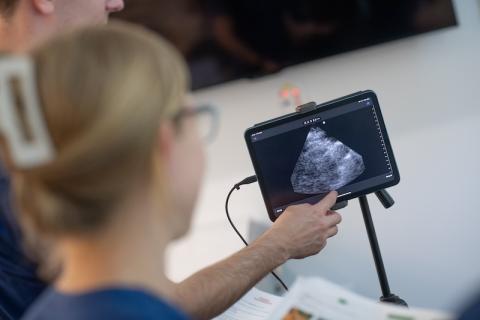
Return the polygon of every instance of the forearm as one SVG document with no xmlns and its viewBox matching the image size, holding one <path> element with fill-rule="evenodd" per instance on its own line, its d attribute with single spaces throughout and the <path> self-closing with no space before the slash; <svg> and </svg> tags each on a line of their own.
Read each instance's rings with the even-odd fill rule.
<svg viewBox="0 0 480 320">
<path fill-rule="evenodd" d="M 195 319 L 211 319 L 226 310 L 268 273 L 291 258 L 304 258 L 318 253 L 326 244 L 326 240 L 338 232 L 337 224 L 342 220 L 339 214 L 328 210 L 335 204 L 338 194 L 332 191 L 320 202 L 314 205 L 304 204 L 289 207 L 276 221 L 272 227 L 251 245 L 226 259 L 193 275 L 176 286 L 174 292 L 174 301 Z"/>
<path fill-rule="evenodd" d="M 265 235 L 259 239 L 248 247 L 243 249 L 235 254 L 215 264 L 196 273 L 177 285 L 176 299 L 176 303 L 195 319 L 210 319 L 220 314 L 232 305 L 266 275 L 271 271 L 286 261 L 288 257 L 286 251 L 282 248 L 265 239 L 269 235 Z"/>
</svg>

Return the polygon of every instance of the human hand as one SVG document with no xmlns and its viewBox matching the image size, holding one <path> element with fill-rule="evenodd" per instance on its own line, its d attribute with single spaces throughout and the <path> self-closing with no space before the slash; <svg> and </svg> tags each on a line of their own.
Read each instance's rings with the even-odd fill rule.
<svg viewBox="0 0 480 320">
<path fill-rule="evenodd" d="M 335 204 L 337 196 L 337 192 L 330 192 L 327 196 L 315 205 L 305 204 L 297 205 L 288 207 L 276 221 L 272 227 L 262 236 L 262 240 L 270 242 L 270 245 L 280 249 L 285 260 L 292 259 L 299 259 L 314 255 L 321 251 L 326 245 L 327 239 L 337 234 L 338 230 L 337 226 L 341 221 L 341 216 L 337 213 L 329 209 Z"/>
</svg>

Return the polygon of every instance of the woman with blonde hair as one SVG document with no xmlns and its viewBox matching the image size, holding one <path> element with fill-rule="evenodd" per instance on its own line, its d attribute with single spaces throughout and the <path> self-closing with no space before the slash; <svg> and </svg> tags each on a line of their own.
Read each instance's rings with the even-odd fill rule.
<svg viewBox="0 0 480 320">
<path fill-rule="evenodd" d="M 208 318 L 224 310 L 270 271 L 290 258 L 301 258 L 317 253 L 325 246 L 327 238 L 336 234 L 340 216 L 328 210 L 336 201 L 336 194 L 332 193 L 316 205 L 291 206 L 264 235 L 249 247 L 178 284 L 171 283 L 164 274 L 164 251 L 169 242 L 184 235 L 188 230 L 204 167 L 203 149 L 195 117 L 211 109 L 191 107 L 187 101 L 188 79 L 183 61 L 169 44 L 151 33 L 132 25 L 115 24 L 109 26 L 84 29 L 53 39 L 26 57 L 5 57 L 0 59 L 0 135 L 4 160 L 11 173 L 19 216 L 26 235 L 36 235 L 49 242 L 61 266 L 61 270 L 52 287 L 46 291 L 26 314 L 24 319 L 186 319 L 188 314 L 200 318 Z"/>
</svg>

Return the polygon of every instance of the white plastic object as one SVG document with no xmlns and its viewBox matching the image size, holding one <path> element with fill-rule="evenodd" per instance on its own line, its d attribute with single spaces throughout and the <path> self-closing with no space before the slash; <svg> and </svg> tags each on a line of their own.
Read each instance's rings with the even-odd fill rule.
<svg viewBox="0 0 480 320">
<path fill-rule="evenodd" d="M 46 163 L 52 160 L 55 154 L 53 145 L 51 140 L 45 123 L 40 105 L 33 61 L 29 58 L 25 56 L 12 56 L 10 57 L 0 58 L 0 133 L 5 137 L 10 153 L 11 159 L 17 167 L 26 169 L 35 167 Z M 22 115 L 16 99 L 13 84 L 13 80 L 17 81 L 19 88 L 18 95 L 22 102 Z M 31 133 L 27 138 L 24 126 Z"/>
</svg>

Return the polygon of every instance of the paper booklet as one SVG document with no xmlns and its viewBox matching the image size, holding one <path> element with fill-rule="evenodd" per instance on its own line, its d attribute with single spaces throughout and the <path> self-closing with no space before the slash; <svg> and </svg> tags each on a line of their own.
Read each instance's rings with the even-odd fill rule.
<svg viewBox="0 0 480 320">
<path fill-rule="evenodd" d="M 283 297 L 273 295 L 254 288 L 228 310 L 213 320 L 453 320 L 455 316 L 441 312 L 416 308 L 406 308 L 376 301 L 359 295 L 321 278 L 309 278 L 301 277 L 294 284 L 287 294 Z"/>
</svg>

